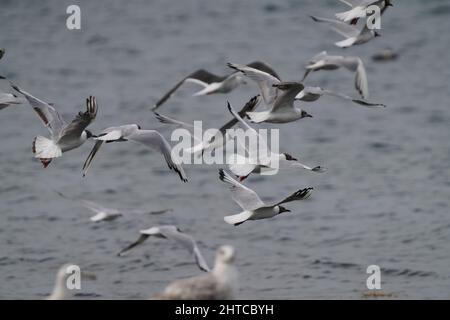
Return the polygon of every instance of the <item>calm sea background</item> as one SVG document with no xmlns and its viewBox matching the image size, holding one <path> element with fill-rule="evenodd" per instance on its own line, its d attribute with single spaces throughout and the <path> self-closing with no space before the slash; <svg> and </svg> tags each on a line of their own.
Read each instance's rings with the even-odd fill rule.
<svg viewBox="0 0 450 320">
<path fill-rule="evenodd" d="M 403 299 L 450 299 L 450 98 L 449 89 L 450 3 L 446 1 L 397 0 L 382 18 L 382 36 L 362 46 L 342 50 L 332 45 L 342 37 L 309 19 L 308 14 L 329 17 L 347 7 L 338 1 L 250 0 L 219 1 L 201 0 L 165 1 L 24 1 L 0 0 L 0 46 L 7 50 L 0 64 L 0 73 L 9 77 L 30 93 L 54 104 L 69 119 L 83 109 L 86 96 L 96 95 L 100 107 L 98 117 L 90 129 L 95 132 L 114 124 L 137 123 L 146 128 L 162 128 L 148 108 L 183 76 L 201 67 L 222 75 L 229 72 L 225 62 L 247 63 L 256 59 L 270 63 L 284 80 L 300 80 L 307 60 L 324 49 L 331 54 L 359 55 L 366 64 L 372 101 L 386 103 L 388 109 L 367 109 L 329 96 L 303 107 L 315 117 L 280 126 L 281 149 L 309 164 L 325 166 L 329 171 L 322 175 L 288 169 L 273 177 L 251 176 L 246 183 L 266 201 L 275 201 L 300 188 L 312 186 L 315 192 L 308 201 L 287 204 L 294 213 L 267 220 L 247 223 L 235 228 L 222 221 L 225 215 L 240 212 L 216 174 L 218 166 L 185 166 L 191 182 L 184 184 L 166 166 L 160 154 L 126 144 L 110 145 L 102 150 L 86 178 L 81 177 L 81 167 L 93 143 L 89 142 L 52 163 L 45 171 L 33 157 L 30 146 L 34 136 L 48 133 L 28 104 L 0 111 L 0 299 L 40 299 L 51 292 L 57 269 L 66 262 L 76 263 L 84 270 L 96 273 L 99 279 L 82 283 L 81 298 L 128 299 L 146 298 L 162 290 L 172 280 L 200 274 L 188 253 L 172 242 L 154 239 L 121 258 L 115 253 L 138 237 L 138 230 L 160 224 L 175 224 L 196 238 L 207 260 L 212 264 L 217 246 L 227 243 L 236 246 L 241 280 L 240 299 L 359 299 L 366 290 L 366 267 L 375 263 L 382 268 L 382 291 Z M 185 121 L 203 120 L 206 127 L 217 127 L 230 117 L 225 105 L 227 99 L 238 109 L 259 90 L 251 83 L 225 95 L 190 97 L 197 87 L 186 84 L 160 111 Z M 88 211 L 56 195 L 55 190 L 118 208 L 174 209 L 163 215 L 128 216 L 110 223 L 91 224 Z M 356 96 L 352 73 L 343 70 L 311 74 L 307 83 Z M 71 4 L 81 5 L 82 31 L 66 30 L 66 7 Z M 400 53 L 398 61 L 375 64 L 370 55 L 388 47 Z M 0 91 L 11 91 L 6 81 L 0 82 Z M 170 127 L 161 130 L 169 140 Z M 277 128 L 273 124 L 260 128 Z"/>
</svg>

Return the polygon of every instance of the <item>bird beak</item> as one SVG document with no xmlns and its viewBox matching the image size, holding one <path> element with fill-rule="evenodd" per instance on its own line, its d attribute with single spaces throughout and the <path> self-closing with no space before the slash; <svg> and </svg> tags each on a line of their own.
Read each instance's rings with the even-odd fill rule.
<svg viewBox="0 0 450 320">
<path fill-rule="evenodd" d="M 283 212 L 293 212 L 291 210 L 287 209 Z"/>
<path fill-rule="evenodd" d="M 313 117 L 313 116 L 309 114 L 307 114 L 306 117 L 314 118 Z"/>
</svg>

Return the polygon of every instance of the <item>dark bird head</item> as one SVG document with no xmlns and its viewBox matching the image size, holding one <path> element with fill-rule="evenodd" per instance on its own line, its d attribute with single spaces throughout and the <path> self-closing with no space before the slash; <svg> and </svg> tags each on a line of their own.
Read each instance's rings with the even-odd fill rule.
<svg viewBox="0 0 450 320">
<path fill-rule="evenodd" d="M 285 153 L 282 154 L 285 156 L 285 157 L 287 161 L 297 161 L 299 160 L 293 157 L 289 154 Z"/>
<path fill-rule="evenodd" d="M 385 0 L 386 6 L 390 6 L 393 7 L 393 5 L 391 1 L 392 0 Z"/>
<path fill-rule="evenodd" d="M 379 37 L 382 35 L 376 31 L 374 31 L 374 35 L 375 37 Z"/>
<path fill-rule="evenodd" d="M 139 130 L 143 130 L 142 129 L 140 125 L 136 125 Z"/>
<path fill-rule="evenodd" d="M 291 210 L 284 208 L 286 207 L 280 206 L 279 207 L 279 213 L 277 214 L 280 214 L 284 212 L 291 212 Z"/>
<path fill-rule="evenodd" d="M 92 133 L 91 131 L 87 130 L 85 130 L 87 139 L 92 138 L 97 138 L 97 136 L 93 134 Z"/>
<path fill-rule="evenodd" d="M 314 117 L 306 112 L 307 111 L 302 110 L 301 115 L 302 118 L 308 117 L 312 117 L 310 118 Z"/>
</svg>

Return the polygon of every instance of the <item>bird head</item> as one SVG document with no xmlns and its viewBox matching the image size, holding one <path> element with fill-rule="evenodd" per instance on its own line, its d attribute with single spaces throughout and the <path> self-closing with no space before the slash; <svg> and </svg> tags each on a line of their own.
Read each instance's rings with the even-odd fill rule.
<svg viewBox="0 0 450 320">
<path fill-rule="evenodd" d="M 277 206 L 279 207 L 279 211 L 278 214 L 280 214 L 284 212 L 291 212 L 291 210 L 287 209 L 286 208 L 282 206 Z"/>
<path fill-rule="evenodd" d="M 308 117 L 312 117 L 310 118 L 314 117 L 306 112 L 307 111 L 302 110 L 301 113 L 301 117 L 303 118 Z"/>
<path fill-rule="evenodd" d="M 283 153 L 284 156 L 287 161 L 297 161 L 299 160 L 293 157 L 289 154 L 285 153 Z"/>
</svg>

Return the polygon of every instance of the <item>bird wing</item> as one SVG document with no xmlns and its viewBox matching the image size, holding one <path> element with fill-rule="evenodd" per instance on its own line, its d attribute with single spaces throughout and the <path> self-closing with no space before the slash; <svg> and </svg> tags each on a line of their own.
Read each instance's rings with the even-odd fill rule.
<svg viewBox="0 0 450 320">
<path fill-rule="evenodd" d="M 367 76 L 365 68 L 363 63 L 361 59 L 359 57 L 358 60 L 358 64 L 355 77 L 355 86 L 358 91 L 362 97 L 363 99 L 367 99 L 369 97 L 369 93 Z"/>
<path fill-rule="evenodd" d="M 57 137 L 61 132 L 66 125 L 66 123 L 60 115 L 53 106 L 35 97 L 23 90 L 17 86 L 11 83 L 11 87 L 15 90 L 24 95 L 29 103 L 33 108 L 49 131 L 53 137 Z"/>
<path fill-rule="evenodd" d="M 153 149 L 155 149 L 162 153 L 164 157 L 169 168 L 177 172 L 180 178 L 184 182 L 188 182 L 187 177 L 181 165 L 174 162 L 171 155 L 171 147 L 167 141 L 158 131 L 154 130 L 138 130 L 125 138 L 128 140 L 142 144 Z"/>
<path fill-rule="evenodd" d="M 259 61 L 255 61 L 248 64 L 247 63 L 247 67 L 250 67 L 267 73 L 280 80 L 281 82 L 281 78 L 271 66 L 264 62 Z"/>
<path fill-rule="evenodd" d="M 313 189 L 314 188 L 304 188 L 306 189 L 301 189 L 297 191 L 283 200 L 274 205 L 280 205 L 284 203 L 300 200 L 303 200 L 309 197 L 310 196 Z"/>
<path fill-rule="evenodd" d="M 129 245 L 120 251 L 117 255 L 120 256 L 124 254 L 126 252 L 141 244 L 150 237 L 150 235 L 141 233 L 138 239 L 134 242 Z"/>
<path fill-rule="evenodd" d="M 327 23 L 330 27 L 333 30 L 338 33 L 347 38 L 357 37 L 360 34 L 361 30 L 354 26 L 338 20 L 336 20 L 311 16 L 312 19 L 317 22 L 323 23 Z"/>
<path fill-rule="evenodd" d="M 189 82 L 201 85 L 201 86 L 206 87 L 211 83 L 215 82 L 219 82 L 223 81 L 226 77 L 218 76 L 207 71 L 203 69 L 201 69 L 192 73 L 184 78 L 180 81 L 173 87 L 161 98 L 156 103 L 152 110 L 154 111 L 158 108 L 169 99 L 178 88 L 182 86 L 185 82 Z"/>
<path fill-rule="evenodd" d="M 177 228 L 175 229 L 171 228 L 159 227 L 159 231 L 165 238 L 174 240 L 187 249 L 190 253 L 194 255 L 195 260 L 199 268 L 204 271 L 209 272 L 210 268 L 206 262 L 198 247 L 196 242 L 193 237 L 182 232 Z"/>
<path fill-rule="evenodd" d="M 266 72 L 244 65 L 235 64 L 231 63 L 226 64 L 231 68 L 241 72 L 246 76 L 257 83 L 258 87 L 259 87 L 264 100 L 267 105 L 271 105 L 277 97 L 278 91 L 273 85 L 280 83 L 280 80 L 276 77 Z"/>
<path fill-rule="evenodd" d="M 374 103 L 370 102 L 360 99 L 356 99 L 352 97 L 345 94 L 335 92 L 330 90 L 325 89 L 321 89 L 322 94 L 330 95 L 344 99 L 349 100 L 357 104 L 368 107 L 376 108 L 380 108 L 386 107 L 386 105 L 378 103 Z"/>
<path fill-rule="evenodd" d="M 93 148 L 86 159 L 83 165 L 82 171 L 83 173 L 83 177 L 85 177 L 96 154 L 99 150 L 102 145 L 103 145 L 104 141 L 98 140 L 97 140 Z"/>
<path fill-rule="evenodd" d="M 222 169 L 219 169 L 219 177 L 221 181 L 226 182 L 229 186 L 229 190 L 231 191 L 233 200 L 244 210 L 251 211 L 266 205 L 264 203 L 254 191 L 247 187 L 241 184 L 235 180 L 226 172 Z"/>
<path fill-rule="evenodd" d="M 66 126 L 63 130 L 61 134 L 61 138 L 71 137 L 79 137 L 88 125 L 89 126 L 95 119 L 97 114 L 98 108 L 96 98 L 92 96 L 88 96 L 90 97 L 86 99 L 86 112 L 80 112 L 71 123 Z"/>
<path fill-rule="evenodd" d="M 292 108 L 296 97 L 298 93 L 304 89 L 303 84 L 298 82 L 283 82 L 274 85 L 282 92 L 278 96 L 274 103 L 272 107 L 271 112 L 275 112 L 280 110 L 283 108 Z"/>
</svg>

